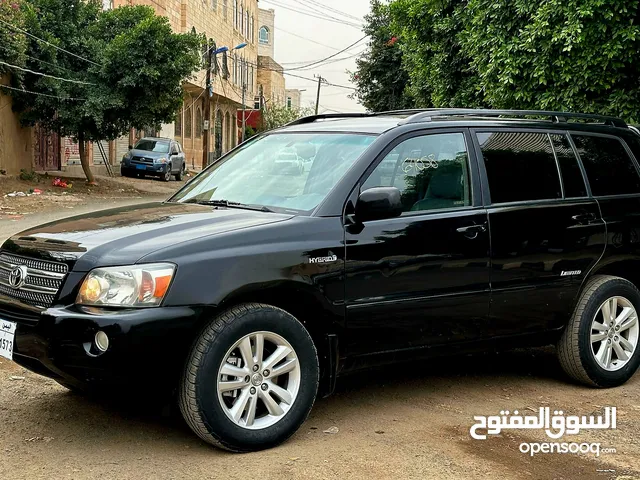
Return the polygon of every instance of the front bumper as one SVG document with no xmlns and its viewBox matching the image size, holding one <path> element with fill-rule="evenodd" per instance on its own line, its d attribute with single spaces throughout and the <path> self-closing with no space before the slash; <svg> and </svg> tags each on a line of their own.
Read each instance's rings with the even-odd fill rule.
<svg viewBox="0 0 640 480">
<path fill-rule="evenodd" d="M 32 371 L 80 388 L 91 387 L 104 387 L 113 384 L 124 384 L 170 388 L 176 385 L 187 355 L 197 331 L 202 311 L 188 307 L 165 307 L 119 311 L 102 309 L 70 307 L 66 308 L 50 308 L 44 311 L 36 318 L 11 316 L 0 310 L 0 317 L 17 323 L 13 354 L 14 361 Z M 104 331 L 110 339 L 108 351 L 96 356 L 91 344 L 98 330 Z"/>
<path fill-rule="evenodd" d="M 169 167 L 168 163 L 163 164 L 161 163 L 156 164 L 144 163 L 131 163 L 127 165 L 123 163 L 121 166 L 121 170 L 128 173 L 132 174 L 136 174 L 155 175 L 160 176 L 164 175 Z"/>
</svg>

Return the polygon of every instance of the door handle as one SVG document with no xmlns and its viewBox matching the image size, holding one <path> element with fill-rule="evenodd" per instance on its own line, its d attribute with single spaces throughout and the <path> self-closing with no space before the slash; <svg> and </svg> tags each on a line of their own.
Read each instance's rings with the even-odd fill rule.
<svg viewBox="0 0 640 480">
<path fill-rule="evenodd" d="M 457 228 L 456 231 L 471 239 L 475 239 L 479 233 L 482 233 L 486 231 L 486 223 L 481 225 L 471 225 Z"/>
<path fill-rule="evenodd" d="M 597 219 L 597 216 L 593 213 L 585 213 L 581 214 L 578 214 L 571 217 L 572 219 L 573 220 L 581 224 L 587 224 Z"/>
</svg>

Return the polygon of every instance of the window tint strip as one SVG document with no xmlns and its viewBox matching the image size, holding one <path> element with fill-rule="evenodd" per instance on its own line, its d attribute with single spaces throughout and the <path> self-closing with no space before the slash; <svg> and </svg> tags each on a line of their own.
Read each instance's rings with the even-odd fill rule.
<svg viewBox="0 0 640 480">
<path fill-rule="evenodd" d="M 558 159 L 558 155 L 556 149 L 554 147 L 551 135 L 548 132 L 547 135 L 556 163 L 556 166 L 558 173 L 560 181 L 561 195 L 563 199 L 566 198 L 562 172 L 560 167 L 560 163 Z"/>
<path fill-rule="evenodd" d="M 549 135 L 560 170 L 561 177 L 563 188 L 564 198 L 579 198 L 587 196 L 587 191 L 582 170 L 575 152 L 566 135 L 562 134 L 549 134 Z"/>
</svg>

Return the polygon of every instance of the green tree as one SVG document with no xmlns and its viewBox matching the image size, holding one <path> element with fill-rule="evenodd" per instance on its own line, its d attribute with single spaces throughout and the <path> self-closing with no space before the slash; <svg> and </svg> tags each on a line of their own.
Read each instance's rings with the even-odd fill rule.
<svg viewBox="0 0 640 480">
<path fill-rule="evenodd" d="M 296 108 L 289 108 L 285 106 L 275 105 L 269 105 L 262 110 L 262 131 L 278 128 L 302 117 L 312 115 L 315 113 L 311 107 Z"/>
<path fill-rule="evenodd" d="M 464 27 L 466 0 L 395 0 L 390 6 L 393 30 L 399 35 L 404 67 L 409 76 L 408 90 L 418 107 L 477 107 L 485 104 L 477 73 L 470 65 L 470 59 L 462 48 L 459 36 Z"/>
<path fill-rule="evenodd" d="M 26 59 L 28 68 L 63 78 L 67 81 L 21 72 L 12 75 L 12 86 L 49 95 L 33 95 L 9 90 L 14 97 L 14 107 L 20 114 L 21 121 L 28 125 L 39 124 L 62 135 L 75 137 L 79 142 L 82 167 L 89 182 L 94 182 L 85 145 L 86 141 L 110 140 L 124 134 L 131 128 L 138 128 L 172 121 L 183 100 L 182 83 L 199 67 L 201 38 L 194 34 L 174 34 L 166 17 L 156 16 L 152 8 L 144 6 L 123 7 L 102 13 L 98 0 L 29 0 L 33 8 L 26 15 L 25 25 L 28 31 L 67 51 L 62 51 L 30 38 L 26 50 L 33 59 Z"/>
<path fill-rule="evenodd" d="M 543 2 L 533 2 L 529 0 L 469 0 L 464 30 L 460 36 L 464 49 L 472 59 L 471 64 L 480 76 L 475 88 L 484 90 L 488 102 L 494 107 L 568 110 L 616 115 L 631 120 L 640 120 L 640 12 L 638 0 L 550 0 Z"/>
<path fill-rule="evenodd" d="M 379 0 L 371 0 L 371 13 L 365 17 L 364 32 L 370 36 L 368 48 L 365 53 L 356 60 L 356 71 L 351 74 L 351 79 L 357 88 L 356 92 L 353 96 L 366 108 L 371 111 L 386 111 L 413 107 L 413 101 L 405 92 L 405 88 L 408 83 L 409 78 L 402 65 L 402 54 L 398 41 L 398 37 L 393 35 L 389 5 Z"/>
<path fill-rule="evenodd" d="M 25 56 L 27 44 L 26 36 L 18 30 L 10 28 L 5 23 L 0 23 L 0 60 L 13 65 L 24 66 L 26 60 Z M 18 28 L 24 29 L 24 19 L 23 6 L 21 0 L 0 0 L 0 19 Z M 0 76 L 10 72 L 10 67 L 0 63 Z"/>
</svg>

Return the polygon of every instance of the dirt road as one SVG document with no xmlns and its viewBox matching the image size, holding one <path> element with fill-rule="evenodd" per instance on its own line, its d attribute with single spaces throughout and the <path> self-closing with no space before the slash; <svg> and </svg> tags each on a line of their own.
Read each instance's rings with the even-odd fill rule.
<svg viewBox="0 0 640 480">
<path fill-rule="evenodd" d="M 338 478 L 399 479 L 470 479 L 491 478 L 514 479 L 567 479 L 640 478 L 640 373 L 625 386 L 611 390 L 593 390 L 566 383 L 550 348 L 430 362 L 419 369 L 387 369 L 350 377 L 340 382 L 335 396 L 318 401 L 303 428 L 283 446 L 259 453 L 236 455 L 219 451 L 198 440 L 177 417 L 162 416 L 160 407 L 151 407 L 134 399 L 127 405 L 89 399 L 70 393 L 51 381 L 28 372 L 8 361 L 0 361 L 0 436 L 3 450 L 0 465 L 0 479 L 10 479 L 213 478 L 310 479 Z M 485 440 L 472 440 L 468 432 L 475 415 L 495 414 L 504 409 L 525 411 L 547 406 L 572 414 L 600 414 L 602 406 L 617 406 L 618 429 L 583 432 L 571 441 L 601 443 L 602 448 L 616 448 L 618 453 L 605 455 L 539 454 L 532 458 L 517 449 L 522 442 L 549 441 L 544 434 L 511 431 Z M 334 425 L 340 430 L 335 434 L 322 433 Z"/>
<path fill-rule="evenodd" d="M 253 454 L 235 455 L 216 450 L 200 441 L 177 416 L 162 415 L 163 407 L 133 398 L 126 404 L 101 401 L 72 394 L 52 381 L 32 374 L 8 360 L 0 359 L 0 479 L 218 479 L 322 479 L 329 478 L 406 479 L 473 479 L 490 478 L 513 479 L 640 479 L 640 372 L 625 386 L 609 390 L 593 390 L 566 382 L 551 348 L 475 356 L 433 360 L 422 365 L 395 367 L 341 379 L 335 396 L 317 401 L 310 417 L 297 434 L 281 447 Z M 565 436 L 561 441 L 600 443 L 602 449 L 615 448 L 617 452 L 599 455 L 541 454 L 532 457 L 519 451 L 521 442 L 551 442 L 543 432 L 511 430 L 484 440 L 473 440 L 469 433 L 475 415 L 496 415 L 502 410 L 536 411 L 541 407 L 561 409 L 568 415 L 600 415 L 605 406 L 617 406 L 617 430 L 589 430 L 573 437 Z M 0 232 L 8 235 L 27 226 L 19 222 L 3 225 L 0 220 Z M 96 203 L 78 207 L 84 209 L 110 206 Z M 332 426 L 339 428 L 336 434 L 323 433 Z M 123 202 L 139 202 L 145 199 L 129 198 Z M 79 213 L 76 209 L 54 215 Z M 41 220 L 34 216 L 29 222 Z"/>
</svg>

